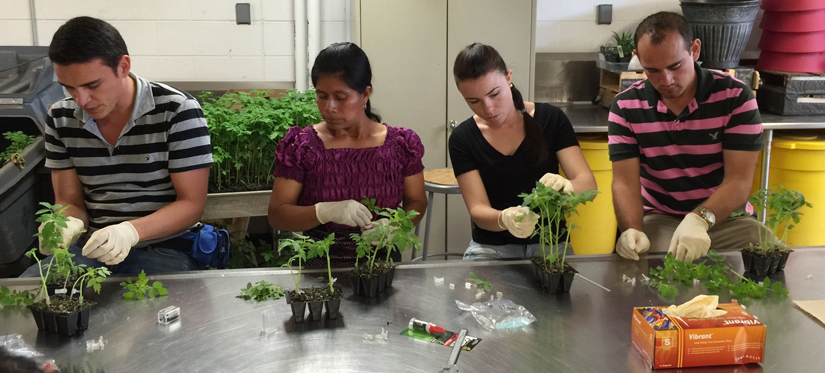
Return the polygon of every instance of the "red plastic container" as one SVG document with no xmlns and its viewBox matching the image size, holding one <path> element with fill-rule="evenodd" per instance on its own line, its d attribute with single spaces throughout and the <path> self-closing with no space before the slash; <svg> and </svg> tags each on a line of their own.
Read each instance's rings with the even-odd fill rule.
<svg viewBox="0 0 825 373">
<path fill-rule="evenodd" d="M 792 53 L 802 53 L 825 52 L 825 31 L 815 32 L 775 32 L 765 30 L 762 34 L 758 47 L 763 51 L 787 52 Z"/>
<path fill-rule="evenodd" d="M 798 11 L 818 9 L 825 9 L 825 0 L 762 0 L 761 8 L 767 11 Z"/>
<path fill-rule="evenodd" d="M 759 70 L 766 70 L 788 72 L 811 73 L 821 73 L 825 72 L 825 52 L 809 53 L 791 53 L 763 50 L 760 54 L 756 68 Z"/>
<path fill-rule="evenodd" d="M 816 10 L 784 12 L 776 11 L 764 11 L 759 27 L 763 30 L 778 32 L 808 32 L 825 31 L 825 8 Z"/>
</svg>

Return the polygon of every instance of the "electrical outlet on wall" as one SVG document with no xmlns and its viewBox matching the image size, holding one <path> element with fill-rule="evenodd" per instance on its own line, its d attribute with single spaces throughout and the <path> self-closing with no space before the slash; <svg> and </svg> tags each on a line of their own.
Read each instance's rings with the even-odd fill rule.
<svg viewBox="0 0 825 373">
<path fill-rule="evenodd" d="M 251 24 L 250 3 L 236 3 L 235 9 L 236 11 L 236 23 L 240 25 L 241 24 L 247 24 L 247 25 Z"/>
</svg>

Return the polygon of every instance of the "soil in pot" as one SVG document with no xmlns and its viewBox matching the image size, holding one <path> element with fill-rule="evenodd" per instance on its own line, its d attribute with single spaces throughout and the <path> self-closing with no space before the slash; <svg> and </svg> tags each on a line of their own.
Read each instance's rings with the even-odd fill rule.
<svg viewBox="0 0 825 373">
<path fill-rule="evenodd" d="M 394 274 L 395 264 L 377 260 L 372 268 L 369 268 L 367 263 L 363 263 L 349 272 L 355 295 L 362 294 L 370 298 L 375 297 L 377 293 L 381 292 L 391 285 Z M 360 283 L 360 288 L 355 288 L 356 282 Z M 356 278 L 359 280 L 352 280 Z"/>
<path fill-rule="evenodd" d="M 301 293 L 297 293 L 293 290 L 287 292 L 287 303 L 291 305 L 293 310 L 293 316 L 296 322 L 303 322 L 305 311 L 306 306 L 309 305 L 310 316 L 313 321 L 320 321 L 323 309 L 326 307 L 328 316 L 332 319 L 337 318 L 340 305 L 340 301 L 343 297 L 343 291 L 340 286 L 334 285 L 332 294 L 328 286 L 320 287 L 302 288 Z"/>
<path fill-rule="evenodd" d="M 557 262 L 549 262 L 541 258 L 533 258 L 532 261 L 538 282 L 543 290 L 550 293 L 565 292 L 569 292 L 574 278 L 577 271 L 572 267 L 566 263 L 562 266 Z"/>
<path fill-rule="evenodd" d="M 70 336 L 75 334 L 79 330 L 85 330 L 88 326 L 88 320 L 92 303 L 85 301 L 82 303 L 75 299 L 70 299 L 62 297 L 51 297 L 49 306 L 44 299 L 29 306 L 35 319 L 38 329 L 44 329 L 51 333 L 59 333 L 64 336 Z"/>
</svg>

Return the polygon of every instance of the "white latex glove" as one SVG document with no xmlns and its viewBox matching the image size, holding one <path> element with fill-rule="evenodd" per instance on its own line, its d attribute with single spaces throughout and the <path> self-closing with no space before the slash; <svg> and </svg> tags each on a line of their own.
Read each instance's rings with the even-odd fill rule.
<svg viewBox="0 0 825 373">
<path fill-rule="evenodd" d="M 389 226 L 389 221 L 387 218 L 381 218 L 381 219 L 371 222 L 371 225 L 367 225 L 371 228 L 368 228 L 362 231 L 362 235 L 367 235 L 371 233 L 375 230 L 378 225 L 385 226 Z M 394 237 L 394 231 L 397 230 L 397 227 L 390 226 L 390 232 L 387 238 L 387 242 L 391 242 Z M 376 239 L 371 242 L 372 245 L 378 245 L 379 242 Z"/>
<path fill-rule="evenodd" d="M 699 295 L 679 306 L 673 305 L 662 311 L 669 316 L 675 316 L 689 318 L 695 318 L 700 319 L 716 317 L 723 315 L 728 311 L 722 310 L 717 310 L 718 302 L 718 296 Z"/>
<path fill-rule="evenodd" d="M 504 227 L 514 236 L 518 238 L 525 238 L 530 237 L 534 230 L 539 218 L 540 217 L 525 206 L 518 206 L 516 207 L 511 207 L 504 210 L 500 213 L 499 218 Z"/>
<path fill-rule="evenodd" d="M 82 254 L 87 257 L 95 259 L 108 265 L 114 265 L 123 261 L 128 255 L 131 248 L 139 242 L 139 236 L 132 224 L 127 221 L 118 224 L 105 227 L 93 233 L 82 250 Z"/>
<path fill-rule="evenodd" d="M 669 246 L 668 252 L 673 254 L 677 260 L 685 262 L 691 262 L 696 259 L 707 254 L 711 243 L 710 237 L 707 233 L 708 225 L 706 221 L 698 215 L 694 213 L 688 213 L 675 231 Z"/>
<path fill-rule="evenodd" d="M 571 182 L 567 179 L 557 174 L 547 173 L 540 178 L 539 182 L 541 182 L 545 187 L 554 189 L 554 190 L 569 193 L 573 191 L 573 187 Z"/>
<path fill-rule="evenodd" d="M 649 240 L 645 233 L 632 228 L 629 228 L 620 235 L 615 247 L 616 252 L 622 257 L 628 259 L 637 260 L 639 259 L 639 255 L 648 251 L 650 246 Z"/>
<path fill-rule="evenodd" d="M 57 228 L 63 239 L 63 248 L 67 248 L 78 239 L 84 230 L 84 223 L 79 219 L 72 217 L 68 217 L 67 226 L 66 228 Z M 44 255 L 49 255 L 53 254 L 51 250 L 42 246 L 42 239 L 38 238 L 39 248 L 39 252 Z M 38 232 L 41 232 L 45 224 L 46 223 L 42 223 L 38 229 Z"/>
<path fill-rule="evenodd" d="M 331 222 L 338 224 L 350 226 L 358 226 L 364 230 L 371 221 L 372 215 L 366 206 L 354 200 L 348 200 L 333 202 L 320 202 L 315 205 L 316 216 L 320 223 L 324 224 Z"/>
</svg>

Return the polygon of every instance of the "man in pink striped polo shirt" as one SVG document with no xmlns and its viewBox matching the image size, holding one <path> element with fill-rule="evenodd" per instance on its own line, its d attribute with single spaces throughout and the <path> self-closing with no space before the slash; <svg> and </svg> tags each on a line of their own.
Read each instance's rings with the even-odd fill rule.
<svg viewBox="0 0 825 373">
<path fill-rule="evenodd" d="M 696 62 L 700 54 L 700 40 L 694 39 L 689 24 L 683 16 L 670 12 L 659 12 L 648 17 L 638 25 L 635 36 L 637 55 L 648 79 L 637 82 L 616 97 L 609 111 L 609 152 L 613 167 L 613 200 L 621 235 L 616 245 L 617 253 L 626 258 L 638 260 L 638 255 L 647 251 L 672 252 L 678 260 L 692 261 L 706 254 L 709 249 L 741 249 L 758 240 L 757 220 L 747 214 L 731 217 L 732 212 L 745 211 L 759 151 L 762 147 L 762 125 L 756 102 L 749 86 L 727 74 L 702 68 Z"/>
</svg>

